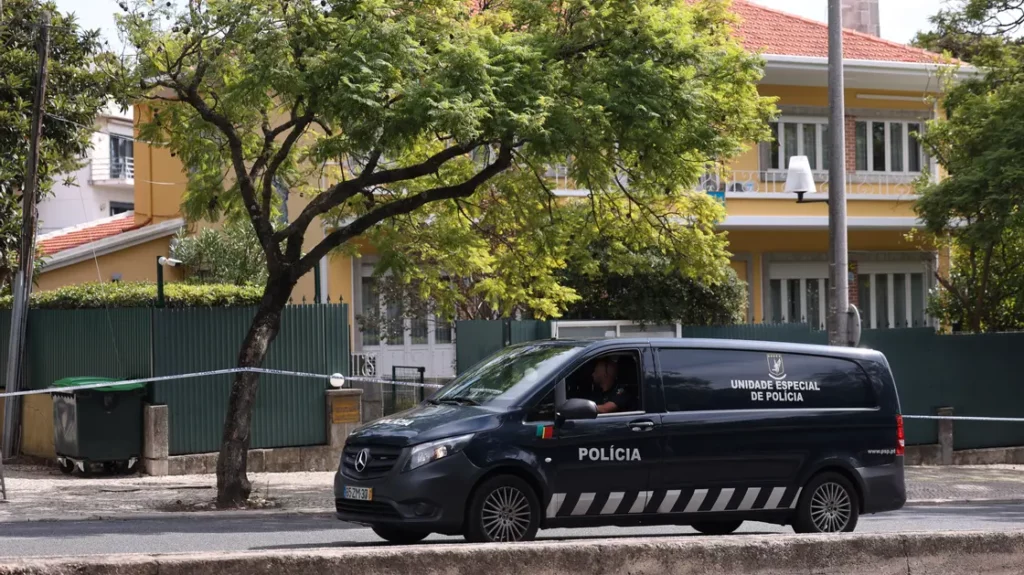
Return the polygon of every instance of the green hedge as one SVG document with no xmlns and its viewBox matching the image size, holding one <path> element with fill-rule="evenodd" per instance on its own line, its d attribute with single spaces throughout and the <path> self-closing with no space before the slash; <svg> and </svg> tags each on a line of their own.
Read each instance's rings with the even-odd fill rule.
<svg viewBox="0 0 1024 575">
<path fill-rule="evenodd" d="M 55 290 L 32 293 L 30 307 L 41 309 L 77 309 L 155 307 L 157 291 L 155 284 L 113 282 L 109 283 L 89 283 L 63 287 Z M 173 284 L 165 284 L 165 307 L 217 307 L 258 305 L 263 293 L 263 286 L 207 285 Z M 0 309 L 10 309 L 12 305 L 12 296 L 0 296 Z"/>
</svg>

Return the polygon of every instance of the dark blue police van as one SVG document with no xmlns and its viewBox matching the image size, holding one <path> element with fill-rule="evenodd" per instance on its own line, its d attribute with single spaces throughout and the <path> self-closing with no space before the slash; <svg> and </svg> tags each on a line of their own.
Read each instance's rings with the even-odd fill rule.
<svg viewBox="0 0 1024 575">
<path fill-rule="evenodd" d="M 860 515 L 896 510 L 905 504 L 903 421 L 894 380 L 884 355 L 869 350 L 749 341 L 617 339 L 598 341 L 544 341 L 506 348 L 468 371 L 415 408 L 362 426 L 347 439 L 335 482 L 336 510 L 340 520 L 371 526 L 380 537 L 395 543 L 415 543 L 431 533 L 461 534 L 471 541 L 526 541 L 543 528 L 596 526 L 687 525 L 705 534 L 729 534 L 747 520 L 789 525 L 798 533 L 853 532 Z"/>
</svg>

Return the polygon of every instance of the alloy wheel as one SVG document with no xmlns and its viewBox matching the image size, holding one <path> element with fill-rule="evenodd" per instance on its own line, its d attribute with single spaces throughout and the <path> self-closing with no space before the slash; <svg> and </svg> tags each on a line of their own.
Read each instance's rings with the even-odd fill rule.
<svg viewBox="0 0 1024 575">
<path fill-rule="evenodd" d="M 837 533 L 845 530 L 850 520 L 852 513 L 852 502 L 849 494 L 843 486 L 834 482 L 825 482 L 820 485 L 813 494 L 810 504 L 810 514 L 813 525 L 821 533 Z"/>
<path fill-rule="evenodd" d="M 489 540 L 497 542 L 511 542 L 521 540 L 530 528 L 531 520 L 531 513 L 530 504 L 525 494 L 515 487 L 507 486 L 502 486 L 491 492 L 485 500 L 481 511 L 482 517 L 482 527 Z"/>
</svg>

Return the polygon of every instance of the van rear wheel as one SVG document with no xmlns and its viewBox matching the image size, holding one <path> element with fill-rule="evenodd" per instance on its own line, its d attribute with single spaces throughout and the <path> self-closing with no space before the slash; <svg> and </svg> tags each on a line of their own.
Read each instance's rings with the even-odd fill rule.
<svg viewBox="0 0 1024 575">
<path fill-rule="evenodd" d="M 371 527 L 375 534 L 391 543 L 402 545 L 416 544 L 426 538 L 430 533 L 426 532 L 379 525 Z"/>
<path fill-rule="evenodd" d="M 743 521 L 709 521 L 693 523 L 691 527 L 702 534 L 707 535 L 727 535 L 733 533 L 742 525 Z"/>
<path fill-rule="evenodd" d="M 534 539 L 539 528 L 540 520 L 540 503 L 538 497 L 532 488 L 526 481 L 511 475 L 500 475 L 487 480 L 476 489 L 469 505 L 465 538 L 471 542 L 506 542 L 529 541 Z"/>
<path fill-rule="evenodd" d="M 825 472 L 814 477 L 802 491 L 793 526 L 794 531 L 798 533 L 830 533 L 853 532 L 858 522 L 860 505 L 858 493 L 848 479 L 839 473 Z"/>
</svg>

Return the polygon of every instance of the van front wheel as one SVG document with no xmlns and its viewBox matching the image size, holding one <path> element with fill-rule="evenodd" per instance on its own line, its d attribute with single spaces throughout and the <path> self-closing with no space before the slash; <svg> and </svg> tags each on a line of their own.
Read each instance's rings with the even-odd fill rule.
<svg viewBox="0 0 1024 575">
<path fill-rule="evenodd" d="M 858 521 L 860 504 L 858 494 L 848 479 L 839 473 L 825 472 L 814 477 L 802 491 L 793 527 L 796 533 L 837 533 L 854 531 Z"/>
<path fill-rule="evenodd" d="M 470 503 L 467 520 L 466 539 L 471 542 L 506 542 L 529 541 L 534 539 L 539 528 L 540 520 L 540 504 L 537 495 L 526 481 L 511 475 L 500 475 L 487 480 L 476 489 Z"/>
</svg>

